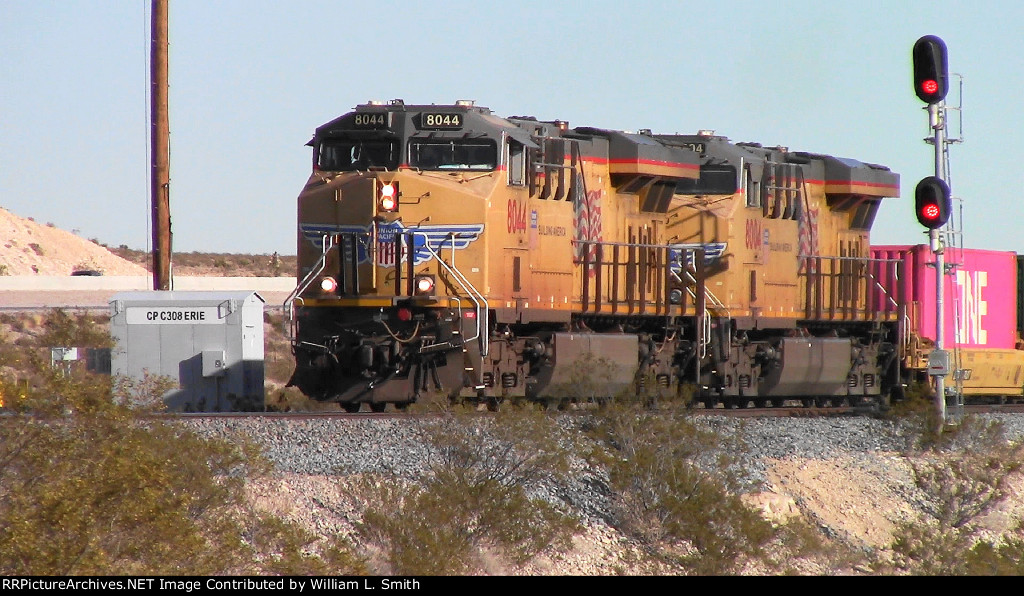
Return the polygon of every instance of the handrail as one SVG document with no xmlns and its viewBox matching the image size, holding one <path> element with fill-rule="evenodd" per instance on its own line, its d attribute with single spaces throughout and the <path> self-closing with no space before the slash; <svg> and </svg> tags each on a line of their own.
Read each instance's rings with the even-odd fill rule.
<svg viewBox="0 0 1024 596">
<path fill-rule="evenodd" d="M 303 301 L 297 296 L 305 291 L 316 277 L 326 268 L 326 261 L 328 252 L 334 247 L 334 234 L 324 234 L 321 241 L 322 247 L 322 254 L 314 266 L 301 282 L 298 283 L 295 288 L 282 305 L 287 314 L 289 334 L 289 340 L 294 342 L 295 334 L 295 322 L 293 314 L 293 300 Z"/>
<path fill-rule="evenodd" d="M 833 256 L 811 255 L 798 255 L 798 260 L 803 261 L 810 272 L 810 266 L 814 259 L 826 260 L 830 262 L 846 262 L 858 264 L 866 264 L 877 263 L 885 266 L 886 272 L 891 271 L 895 281 L 899 284 L 900 278 L 900 267 L 902 263 L 901 259 L 881 258 L 862 256 Z M 884 309 L 884 313 L 890 313 L 899 308 L 899 302 L 894 298 L 890 289 L 883 286 L 878 276 L 867 266 L 861 276 L 867 283 L 864 292 L 872 292 L 872 284 L 881 295 L 882 299 L 890 304 L 890 308 Z M 836 275 L 834 267 L 829 275 Z M 875 307 L 881 312 L 881 304 Z M 804 276 L 809 278 L 811 274 L 805 273 Z"/>
<path fill-rule="evenodd" d="M 699 357 L 704 358 L 707 354 L 707 347 L 711 342 L 711 323 L 712 317 L 710 309 L 706 309 L 704 315 L 703 336 L 701 339 L 699 347 L 700 348 Z M 712 306 L 723 312 L 727 320 L 732 318 L 729 310 L 726 304 L 719 299 L 710 289 L 705 288 L 704 293 L 706 298 L 711 302 Z M 679 262 L 680 270 L 685 272 L 688 280 L 696 287 L 697 280 L 683 262 Z M 696 301 L 696 292 L 688 283 L 685 290 L 689 296 Z M 684 251 L 695 253 L 697 249 L 692 248 L 688 248 Z M 676 277 L 677 281 L 683 282 L 681 278 L 673 272 Z M 685 253 L 681 251 L 679 256 L 683 257 Z"/>
<path fill-rule="evenodd" d="M 452 232 L 448 234 L 452 244 L 453 261 L 452 266 L 445 262 L 433 249 L 429 244 L 427 235 L 423 232 L 412 230 L 413 237 L 418 234 L 424 237 L 423 246 L 430 254 L 461 286 L 475 306 L 477 312 L 476 321 L 476 335 L 468 340 L 478 339 L 481 347 L 481 356 L 486 356 L 489 350 L 488 323 L 489 306 L 487 300 L 464 275 L 454 264 L 454 244 L 456 234 Z M 481 319 L 483 319 L 483 331 L 481 331 Z M 461 299 L 459 306 L 461 316 Z"/>
</svg>

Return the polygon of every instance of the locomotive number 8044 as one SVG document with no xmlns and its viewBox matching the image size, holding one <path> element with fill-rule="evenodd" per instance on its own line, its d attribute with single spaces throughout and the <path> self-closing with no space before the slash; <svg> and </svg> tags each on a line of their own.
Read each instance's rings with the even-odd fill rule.
<svg viewBox="0 0 1024 596">
<path fill-rule="evenodd" d="M 609 397 L 625 391 L 677 393 L 690 386 L 695 400 L 709 406 L 777 405 L 791 399 L 820 403 L 879 401 L 906 384 L 906 299 L 895 294 L 902 261 L 871 254 L 869 231 L 883 199 L 899 195 L 899 175 L 878 164 L 751 143 L 736 143 L 708 131 L 687 135 L 617 131 L 525 117 L 499 117 L 467 100 L 448 105 L 410 105 L 394 100 L 368 103 L 316 129 L 311 142 L 314 168 L 298 199 L 298 285 L 288 302 L 296 367 L 291 383 L 315 399 L 340 402 L 346 409 L 403 407 L 431 393 L 496 405 L 506 399 L 553 400 L 579 398 L 581 369 L 596 383 L 593 397 Z"/>
</svg>

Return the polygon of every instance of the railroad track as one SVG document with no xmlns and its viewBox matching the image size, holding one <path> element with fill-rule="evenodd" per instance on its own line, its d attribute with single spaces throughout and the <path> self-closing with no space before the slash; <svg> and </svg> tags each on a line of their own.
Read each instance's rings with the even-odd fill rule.
<svg viewBox="0 0 1024 596">
<path fill-rule="evenodd" d="M 782 407 L 733 409 L 720 407 L 708 409 L 698 407 L 691 410 L 694 415 L 710 415 L 740 418 L 821 418 L 875 415 L 878 411 L 862 406 L 819 407 L 783 406 Z M 256 417 L 284 419 L 305 419 L 328 418 L 357 420 L 374 419 L 400 419 L 440 415 L 436 412 L 402 412 L 398 411 L 349 413 L 345 412 L 309 412 L 294 411 L 290 412 L 217 412 L 167 413 L 160 416 L 191 418 L 241 418 Z M 973 404 L 964 406 L 965 414 L 1017 414 L 1024 413 L 1024 404 Z M 593 408 L 563 410 L 561 414 L 574 415 L 585 414 Z M 462 412 L 473 412 L 483 415 L 490 414 L 482 407 L 477 409 L 463 408 Z"/>
</svg>

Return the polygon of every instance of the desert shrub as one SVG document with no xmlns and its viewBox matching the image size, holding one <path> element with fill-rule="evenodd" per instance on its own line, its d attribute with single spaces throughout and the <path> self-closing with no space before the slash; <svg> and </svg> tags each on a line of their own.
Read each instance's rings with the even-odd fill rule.
<svg viewBox="0 0 1024 596">
<path fill-rule="evenodd" d="M 0 346 L 0 366 L 16 372 L 19 378 L 29 383 L 42 371 L 48 371 L 50 364 L 50 349 L 55 347 L 108 348 L 114 345 L 106 328 L 107 316 L 94 316 L 84 311 L 71 312 L 60 309 L 52 309 L 44 314 L 12 315 L 2 322 L 6 328 Z M 68 364 L 70 368 L 80 368 L 84 365 L 82 360 Z"/>
<path fill-rule="evenodd" d="M 60 308 L 49 311 L 43 323 L 42 331 L 35 336 L 36 343 L 41 347 L 76 346 L 81 347 L 104 348 L 113 347 L 113 341 L 110 337 L 108 328 L 109 324 L 109 316 L 97 317 L 85 311 L 70 312 Z"/>
<path fill-rule="evenodd" d="M 559 446 L 554 421 L 538 411 L 507 409 L 488 421 L 468 415 L 449 415 L 424 426 L 422 431 L 430 462 L 428 473 L 418 482 L 401 481 L 395 478 L 363 479 L 359 491 L 368 504 L 359 527 L 360 534 L 381 547 L 393 573 L 443 575 L 463 573 L 481 563 L 485 551 L 495 550 L 514 564 L 522 564 L 547 548 L 567 548 L 572 535 L 580 529 L 577 521 L 561 513 L 554 504 L 529 492 L 540 481 L 558 484 L 568 472 L 567 451 Z"/>
<path fill-rule="evenodd" d="M 891 407 L 882 413 L 882 417 L 897 423 L 910 449 L 922 449 L 939 448 L 948 443 L 950 433 L 955 434 L 958 430 L 959 425 L 947 424 L 946 420 L 940 420 L 936 404 L 934 391 L 928 383 L 918 382 L 909 385 L 903 399 L 893 403 Z"/>
<path fill-rule="evenodd" d="M 37 243 L 31 243 L 28 245 L 37 256 L 43 256 L 45 255 L 44 251 L 41 246 Z"/>
<path fill-rule="evenodd" d="M 263 553 L 250 571 L 266 575 L 367 575 L 369 571 L 365 559 L 357 554 L 353 546 L 343 537 L 335 537 L 323 543 L 313 534 L 281 518 L 263 513 L 256 513 L 253 523 L 247 525 L 243 537 L 248 545 L 257 553 Z"/>
<path fill-rule="evenodd" d="M 932 443 L 923 457 L 911 461 L 915 484 L 927 498 L 920 505 L 920 518 L 902 524 L 894 535 L 894 568 L 899 571 L 930 575 L 951 575 L 1007 572 L 1020 569 L 1024 550 L 1018 527 L 1016 536 L 1011 532 L 1006 540 L 986 538 L 979 522 L 1010 497 L 1009 482 L 1024 468 L 1024 442 L 1006 440 L 1003 425 L 997 421 L 984 421 L 968 415 L 954 431 L 942 434 L 943 444 Z"/>
<path fill-rule="evenodd" d="M 775 535 L 774 528 L 755 511 L 744 504 L 739 495 L 746 479 L 721 448 L 728 438 L 695 425 L 683 407 L 664 408 L 654 411 L 637 402 L 618 402 L 596 413 L 590 432 L 597 447 L 591 454 L 596 464 L 607 468 L 609 488 L 614 498 L 615 526 L 629 536 L 640 541 L 658 559 L 697 574 L 716 574 L 734 572 L 745 558 L 762 556 L 761 550 Z"/>
<path fill-rule="evenodd" d="M 116 379 L 78 369 L 55 369 L 33 349 L 27 349 L 18 372 L 28 383 L 0 376 L 0 394 L 17 401 L 0 420 L 0 575 L 183 575 L 295 573 L 363 573 L 366 567 L 343 540 L 320 542 L 290 523 L 254 511 L 245 495 L 245 479 L 262 477 L 271 467 L 247 442 L 203 438 L 174 421 L 154 418 L 146 404 L 159 403 L 159 380 L 118 386 Z M 46 346 L 53 339 L 72 346 L 102 340 L 84 319 L 54 312 L 35 341 Z"/>
<path fill-rule="evenodd" d="M 1006 536 L 997 543 L 989 541 L 982 541 L 975 545 L 967 554 L 965 564 L 965 575 L 985 575 L 1018 576 L 1024 575 L 1024 529 L 1018 524 L 1010 535 Z"/>
</svg>

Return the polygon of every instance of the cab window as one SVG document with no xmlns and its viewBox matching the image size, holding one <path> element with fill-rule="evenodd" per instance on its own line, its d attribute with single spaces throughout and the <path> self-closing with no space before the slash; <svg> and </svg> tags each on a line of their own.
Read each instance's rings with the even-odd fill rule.
<svg viewBox="0 0 1024 596">
<path fill-rule="evenodd" d="M 342 171 L 365 170 L 372 168 L 378 168 L 397 169 L 397 148 L 394 142 L 386 140 L 330 138 L 322 140 L 319 147 L 317 164 L 320 170 L 331 171 Z"/>
<path fill-rule="evenodd" d="M 508 185 L 521 186 L 525 184 L 526 162 L 526 152 L 525 147 L 522 143 L 509 139 L 508 144 Z"/>
<path fill-rule="evenodd" d="M 409 166 L 425 170 L 492 170 L 496 168 L 497 162 L 497 145 L 491 140 L 414 140 L 409 143 Z"/>
</svg>

